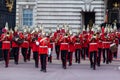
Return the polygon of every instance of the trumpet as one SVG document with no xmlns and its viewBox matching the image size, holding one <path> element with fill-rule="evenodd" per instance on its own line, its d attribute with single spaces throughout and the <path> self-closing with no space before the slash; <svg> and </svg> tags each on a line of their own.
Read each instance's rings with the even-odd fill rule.
<svg viewBox="0 0 120 80">
<path fill-rule="evenodd" d="M 9 33 L 5 33 L 1 40 L 1 41 L 6 40 L 8 40 L 10 36 L 10 34 Z"/>
<path fill-rule="evenodd" d="M 57 43 L 59 39 L 59 38 L 58 36 L 55 40 L 55 43 Z"/>
<path fill-rule="evenodd" d="M 92 41 L 97 39 L 97 36 L 95 34 L 91 37 L 90 42 L 92 42 Z"/>
</svg>

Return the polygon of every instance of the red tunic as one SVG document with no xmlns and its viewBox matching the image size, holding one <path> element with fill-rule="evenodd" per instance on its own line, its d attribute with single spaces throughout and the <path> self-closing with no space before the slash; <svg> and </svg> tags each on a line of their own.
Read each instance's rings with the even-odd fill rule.
<svg viewBox="0 0 120 80">
<path fill-rule="evenodd" d="M 98 45 L 99 44 L 95 43 L 91 42 L 93 43 L 89 43 L 89 52 L 96 51 L 98 51 Z"/>
<path fill-rule="evenodd" d="M 2 47 L 3 51 L 5 49 L 10 49 L 10 41 L 3 41 L 2 43 Z"/>
<path fill-rule="evenodd" d="M 29 34 L 28 33 L 28 38 L 27 39 L 29 43 L 29 47 L 32 47 L 32 37 L 31 36 L 33 35 Z"/>
<path fill-rule="evenodd" d="M 75 40 L 75 36 L 70 36 L 69 39 L 69 52 L 74 52 L 75 50 L 75 45 L 74 47 Z"/>
<path fill-rule="evenodd" d="M 83 40 L 83 47 L 88 47 L 89 40 L 88 39 L 84 39 L 86 40 Z"/>
<path fill-rule="evenodd" d="M 39 54 L 47 54 L 48 52 L 48 43 L 49 45 L 48 40 L 46 37 L 44 38 L 39 39 L 39 44 L 40 42 L 39 47 Z"/>
<path fill-rule="evenodd" d="M 63 36 L 59 34 L 55 39 L 55 45 L 60 45 L 60 42 L 62 41 L 60 41 L 62 37 Z"/>
<path fill-rule="evenodd" d="M 110 42 L 106 41 L 102 41 L 104 42 L 101 44 L 103 44 L 103 48 L 110 48 Z"/>
<path fill-rule="evenodd" d="M 116 37 L 115 42 L 117 46 L 119 43 L 119 41 Z"/>
<path fill-rule="evenodd" d="M 69 41 L 67 36 L 63 36 L 61 39 L 60 50 L 68 50 L 69 48 L 69 46 L 68 41 Z"/>
<path fill-rule="evenodd" d="M 2 49 L 4 50 L 4 49 L 8 49 L 9 50 L 12 47 L 10 46 L 10 37 L 9 36 L 5 36 L 5 34 L 3 34 L 1 35 L 1 39 L 3 39 L 3 41 L 2 41 Z M 5 38 L 4 37 L 5 37 Z M 4 38 L 4 39 L 3 38 Z"/>
<path fill-rule="evenodd" d="M 82 48 L 81 41 L 82 41 L 80 37 L 81 36 L 77 37 L 76 36 L 74 44 L 76 50 L 77 49 L 81 49 Z M 77 39 L 80 39 L 80 41 L 77 41 Z"/>
<path fill-rule="evenodd" d="M 32 43 L 32 51 L 34 52 L 38 52 L 40 50 L 38 49 L 39 47 L 40 46 L 36 45 L 36 41 Z"/>
<path fill-rule="evenodd" d="M 98 46 L 97 39 L 93 38 L 92 38 L 89 44 L 89 53 L 93 51 L 98 51 Z"/>
<path fill-rule="evenodd" d="M 12 47 L 19 47 L 19 45 L 14 41 L 12 41 Z"/>
<path fill-rule="evenodd" d="M 12 48 L 15 47 L 19 47 L 19 46 L 13 39 L 12 41 Z M 14 36 L 18 35 L 16 34 L 18 33 L 14 33 Z"/>
<path fill-rule="evenodd" d="M 50 38 L 50 48 L 53 49 L 54 41 L 55 41 L 55 37 L 53 36 L 51 37 Z"/>
<path fill-rule="evenodd" d="M 81 49 L 82 48 L 81 44 L 76 42 L 74 45 L 75 47 L 75 49 Z"/>
<path fill-rule="evenodd" d="M 29 43 L 26 39 L 21 45 L 22 48 L 28 48 L 29 47 Z"/>
<path fill-rule="evenodd" d="M 102 41 L 100 40 L 98 40 L 98 48 L 103 48 Z"/>
</svg>

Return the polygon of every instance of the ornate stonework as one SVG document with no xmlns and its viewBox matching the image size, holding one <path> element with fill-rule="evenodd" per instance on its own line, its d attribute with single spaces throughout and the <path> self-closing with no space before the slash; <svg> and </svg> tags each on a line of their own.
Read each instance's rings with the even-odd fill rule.
<svg viewBox="0 0 120 80">
<path fill-rule="evenodd" d="M 6 0 L 6 7 L 7 7 L 9 12 L 12 12 L 13 7 L 14 3 L 14 0 Z"/>
</svg>

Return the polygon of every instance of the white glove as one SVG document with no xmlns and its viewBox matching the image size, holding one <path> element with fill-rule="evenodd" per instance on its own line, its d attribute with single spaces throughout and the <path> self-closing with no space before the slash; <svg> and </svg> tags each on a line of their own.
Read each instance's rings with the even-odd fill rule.
<svg viewBox="0 0 120 80">
<path fill-rule="evenodd" d="M 36 43 L 37 47 L 39 44 L 39 42 L 37 40 Z"/>
<path fill-rule="evenodd" d="M 51 55 L 51 48 L 48 48 L 48 55 Z"/>
</svg>

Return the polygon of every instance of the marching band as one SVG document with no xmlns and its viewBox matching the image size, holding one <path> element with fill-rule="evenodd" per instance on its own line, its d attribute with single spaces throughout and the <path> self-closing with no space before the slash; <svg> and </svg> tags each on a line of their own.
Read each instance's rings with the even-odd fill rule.
<svg viewBox="0 0 120 80">
<path fill-rule="evenodd" d="M 115 28 L 114 30 L 107 27 L 98 28 L 98 30 L 95 30 L 95 28 L 86 31 L 84 28 L 80 34 L 80 32 L 73 34 L 70 29 L 65 28 L 59 29 L 59 26 L 58 28 L 54 33 L 50 32 L 51 33 L 45 33 L 43 29 L 39 28 L 36 29 L 31 31 L 26 29 L 25 28 L 23 32 L 22 33 L 16 26 L 13 33 L 13 31 L 9 31 L 7 28 L 3 28 L 2 31 L 3 32 L 0 37 L 0 41 L 2 41 L 2 48 L 3 54 L 2 52 L 5 62 L 5 67 L 8 67 L 9 61 L 9 55 L 12 54 L 14 55 L 14 60 L 15 64 L 18 64 L 19 62 L 19 55 L 20 49 L 23 56 L 24 62 L 27 62 L 27 59 L 29 62 L 31 55 L 32 52 L 33 54 L 33 58 L 35 62 L 35 67 L 38 68 L 39 66 L 39 60 L 40 58 L 41 67 L 41 71 L 46 72 L 47 62 L 48 60 L 51 64 L 52 62 L 52 58 L 54 45 L 55 43 L 56 59 L 58 59 L 59 60 L 61 55 L 62 65 L 63 69 L 66 69 L 67 67 L 67 62 L 69 62 L 69 66 L 72 66 L 73 54 L 75 57 L 75 61 L 76 63 L 80 63 L 82 58 L 84 60 L 89 59 L 90 61 L 90 67 L 94 69 L 94 70 L 96 69 L 96 65 L 99 66 L 103 58 L 103 63 L 104 63 L 108 64 L 112 62 L 113 58 L 117 58 L 117 50 L 119 42 L 120 36 L 120 32 L 118 32 Z M 12 50 L 12 51 L 9 50 L 13 49 Z"/>
</svg>

